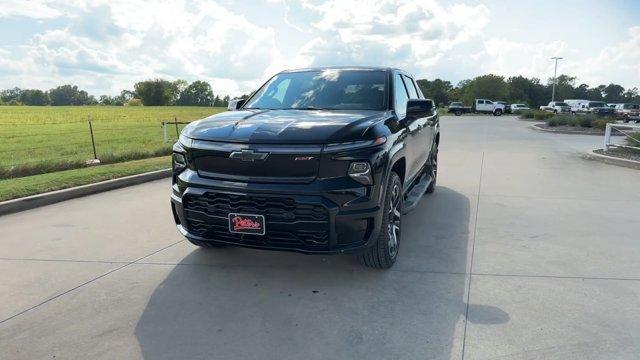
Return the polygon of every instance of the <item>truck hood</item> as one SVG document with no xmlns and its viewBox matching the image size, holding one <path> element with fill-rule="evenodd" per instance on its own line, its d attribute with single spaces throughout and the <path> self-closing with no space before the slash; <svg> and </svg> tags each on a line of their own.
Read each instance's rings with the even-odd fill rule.
<svg viewBox="0 0 640 360">
<path fill-rule="evenodd" d="M 318 144 L 362 140 L 367 129 L 376 122 L 387 119 L 392 114 L 388 111 L 350 110 L 243 110 L 239 111 L 230 111 L 214 115 L 191 123 L 183 130 L 182 134 L 193 139 L 215 141 L 249 143 L 305 144 Z"/>
</svg>

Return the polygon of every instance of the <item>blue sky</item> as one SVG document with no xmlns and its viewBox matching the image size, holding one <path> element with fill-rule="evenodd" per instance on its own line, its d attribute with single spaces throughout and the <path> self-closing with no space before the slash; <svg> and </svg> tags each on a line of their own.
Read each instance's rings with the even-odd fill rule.
<svg viewBox="0 0 640 360">
<path fill-rule="evenodd" d="M 640 87 L 640 1 L 503 1 L 483 0 L 361 1 L 351 0 L 321 1 L 314 0 L 294 1 L 275 0 L 255 1 L 103 1 L 99 0 L 47 1 L 0 0 L 0 87 L 48 88 L 67 83 L 75 84 L 94 94 L 115 94 L 132 87 L 135 82 L 154 77 L 209 80 L 216 93 L 235 95 L 252 90 L 272 74 L 283 69 L 321 65 L 383 65 L 403 68 L 420 78 L 442 78 L 455 82 L 487 73 L 509 76 L 520 74 L 545 80 L 553 74 L 552 56 L 564 56 L 558 70 L 592 86 L 615 82 L 627 87 Z"/>
</svg>

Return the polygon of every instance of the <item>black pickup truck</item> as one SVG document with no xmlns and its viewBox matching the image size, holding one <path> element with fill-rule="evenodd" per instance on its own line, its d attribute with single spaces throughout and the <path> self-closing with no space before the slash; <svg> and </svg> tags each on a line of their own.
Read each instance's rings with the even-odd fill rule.
<svg viewBox="0 0 640 360">
<path fill-rule="evenodd" d="M 254 248 L 324 254 L 355 253 L 364 265 L 376 268 L 390 268 L 396 260 L 400 243 L 403 214 L 414 208 L 422 196 L 435 190 L 439 139 L 439 120 L 432 101 L 425 98 L 411 76 L 398 69 L 375 67 L 334 67 L 284 71 L 271 78 L 247 99 L 235 102 L 232 110 L 193 122 L 184 129 L 173 149 L 173 177 L 171 205 L 177 228 L 193 244 L 204 247 L 241 246 Z"/>
</svg>

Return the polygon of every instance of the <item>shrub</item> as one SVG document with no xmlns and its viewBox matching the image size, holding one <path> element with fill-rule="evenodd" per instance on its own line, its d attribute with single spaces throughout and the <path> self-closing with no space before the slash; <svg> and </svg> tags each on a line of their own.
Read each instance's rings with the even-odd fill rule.
<svg viewBox="0 0 640 360">
<path fill-rule="evenodd" d="M 626 138 L 626 142 L 628 146 L 640 147 L 640 132 L 636 132 L 629 134 L 631 136 Z"/>
<path fill-rule="evenodd" d="M 597 118 L 592 121 L 592 126 L 599 129 L 603 130 L 606 128 L 606 124 L 609 123 L 616 123 L 616 120 L 613 118 Z"/>
<path fill-rule="evenodd" d="M 127 106 L 142 106 L 142 100 L 138 98 L 133 98 L 127 102 Z"/>
<path fill-rule="evenodd" d="M 520 117 L 524 119 L 533 119 L 534 117 L 535 112 L 532 110 L 525 110 L 527 111 L 522 111 Z"/>
<path fill-rule="evenodd" d="M 547 123 L 549 127 L 553 127 L 558 126 L 558 122 L 557 120 L 552 118 L 553 119 L 550 119 Z"/>
<path fill-rule="evenodd" d="M 546 120 L 552 117 L 555 114 L 543 111 L 535 111 L 534 114 L 534 119 L 537 120 Z"/>
<path fill-rule="evenodd" d="M 592 126 L 592 119 L 586 116 L 583 116 L 579 121 L 579 123 L 580 127 L 587 128 L 593 127 Z"/>
</svg>

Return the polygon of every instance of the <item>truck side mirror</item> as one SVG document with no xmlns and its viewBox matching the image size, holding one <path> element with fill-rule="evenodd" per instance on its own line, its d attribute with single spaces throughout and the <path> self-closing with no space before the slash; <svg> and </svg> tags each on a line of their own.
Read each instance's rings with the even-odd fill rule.
<svg viewBox="0 0 640 360">
<path fill-rule="evenodd" d="M 407 102 L 407 106 L 406 117 L 410 119 L 415 119 L 429 116 L 433 114 L 435 108 L 433 100 L 425 99 L 412 99 Z"/>
<path fill-rule="evenodd" d="M 228 106 L 227 109 L 229 111 L 235 111 L 241 108 L 243 104 L 244 104 L 246 99 L 236 98 L 237 99 L 233 99 L 229 100 Z"/>
</svg>

